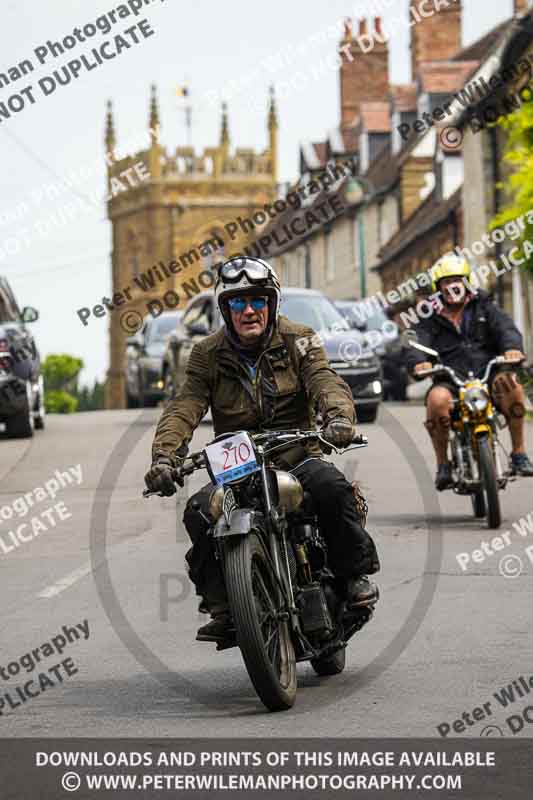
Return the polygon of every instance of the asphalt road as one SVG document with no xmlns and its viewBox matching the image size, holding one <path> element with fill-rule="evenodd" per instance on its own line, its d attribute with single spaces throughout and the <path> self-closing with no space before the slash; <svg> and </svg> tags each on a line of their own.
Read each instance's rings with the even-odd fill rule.
<svg viewBox="0 0 533 800">
<path fill-rule="evenodd" d="M 503 495 L 504 531 L 510 530 L 508 546 L 469 564 L 466 572 L 457 564 L 457 553 L 470 553 L 495 536 L 471 516 L 469 499 L 432 491 L 433 465 L 420 407 L 386 405 L 377 425 L 362 426 L 371 446 L 336 460 L 348 474 L 362 480 L 370 504 L 369 529 L 375 537 L 383 563 L 379 581 L 382 596 L 374 620 L 350 643 L 346 671 L 339 677 L 319 679 L 307 664 L 299 666 L 299 692 L 294 710 L 281 714 L 266 713 L 254 693 L 237 649 L 216 654 L 214 645 L 195 642 L 195 630 L 204 620 L 184 573 L 185 533 L 176 520 L 176 499 L 141 499 L 142 481 L 158 410 L 89 413 L 49 417 L 47 429 L 28 442 L 0 440 L 0 510 L 11 507 L 13 519 L 0 519 L 0 559 L 2 624 L 0 725 L 4 736 L 438 736 L 436 727 L 492 700 L 490 711 L 457 734 L 478 736 L 489 725 L 497 725 L 507 737 L 513 736 L 504 719 L 529 704 L 526 696 L 504 710 L 492 695 L 521 674 L 527 679 L 533 674 L 531 623 L 533 565 L 525 552 L 533 537 L 520 538 L 511 523 L 533 509 L 533 479 L 514 482 Z M 49 676 L 39 695 L 10 709 L 5 692 L 17 703 L 16 688 L 41 672 Z M 42 647 L 61 634 L 61 629 L 88 620 L 88 635 L 69 633 L 73 641 Z M 8 532 L 34 517 L 40 519 L 35 536 L 30 525 L 22 530 L 25 540 L 16 548 Z M 523 574 L 505 578 L 500 572 L 500 558 L 513 555 L 506 569 L 515 573 L 521 557 Z M 25 492 L 34 505 L 23 518 L 20 501 L 15 512 L 11 504 Z M 212 428 L 203 424 L 196 434 L 193 448 L 207 442 Z M 81 484 L 71 471 L 68 478 L 53 475 L 81 465 Z M 186 490 L 196 490 L 206 478 L 198 473 Z M 58 492 L 54 499 L 34 492 L 52 480 L 45 492 Z M 526 724 L 519 735 L 532 735 L 533 728 Z M 62 521 L 57 510 L 42 513 L 60 503 Z M 187 492 L 179 496 L 180 515 Z"/>
</svg>

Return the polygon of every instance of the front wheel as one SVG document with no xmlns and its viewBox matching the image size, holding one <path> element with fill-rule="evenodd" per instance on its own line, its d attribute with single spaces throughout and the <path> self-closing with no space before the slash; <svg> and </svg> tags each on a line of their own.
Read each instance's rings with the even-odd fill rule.
<svg viewBox="0 0 533 800">
<path fill-rule="evenodd" d="M 269 710 L 276 711 L 290 709 L 295 702 L 297 684 L 295 655 L 287 621 L 281 618 L 278 586 L 258 534 L 251 533 L 246 536 L 227 541 L 224 554 L 226 585 L 239 645 L 249 676 L 260 699 Z"/>
<path fill-rule="evenodd" d="M 481 476 L 485 491 L 487 508 L 487 517 L 488 527 L 492 529 L 499 528 L 501 524 L 501 514 L 495 465 L 490 442 L 487 436 L 481 436 L 478 440 L 479 463 Z"/>
<path fill-rule="evenodd" d="M 482 518 L 486 516 L 486 510 L 485 499 L 484 494 L 482 489 L 471 496 L 471 499 L 474 516 L 477 518 Z"/>
<path fill-rule="evenodd" d="M 28 438 L 33 437 L 34 433 L 33 398 L 32 387 L 30 381 L 26 381 L 26 397 L 21 410 L 16 414 L 10 417 L 6 421 L 6 431 L 9 438 Z"/>
</svg>

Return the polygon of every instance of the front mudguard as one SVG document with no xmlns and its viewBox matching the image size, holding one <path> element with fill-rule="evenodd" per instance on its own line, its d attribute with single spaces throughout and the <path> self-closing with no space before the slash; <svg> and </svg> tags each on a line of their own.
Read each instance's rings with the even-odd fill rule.
<svg viewBox="0 0 533 800">
<path fill-rule="evenodd" d="M 234 508 L 231 512 L 228 525 L 223 513 L 216 523 L 214 528 L 213 535 L 214 539 L 222 539 L 234 536 L 241 536 L 249 534 L 253 530 L 264 529 L 264 519 L 263 515 L 251 509 Z"/>
</svg>

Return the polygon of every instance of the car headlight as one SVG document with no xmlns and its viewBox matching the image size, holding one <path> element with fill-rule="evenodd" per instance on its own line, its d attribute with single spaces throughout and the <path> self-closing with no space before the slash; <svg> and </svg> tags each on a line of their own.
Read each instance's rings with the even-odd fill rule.
<svg viewBox="0 0 533 800">
<path fill-rule="evenodd" d="M 485 390 L 479 387 L 475 387 L 466 391 L 464 397 L 464 403 L 471 412 L 476 413 L 480 413 L 486 410 L 489 402 L 489 395 Z"/>
<path fill-rule="evenodd" d="M 357 361 L 353 362 L 353 366 L 358 366 L 362 368 L 369 368 L 377 366 L 377 360 L 375 356 L 370 357 L 360 357 Z"/>
</svg>

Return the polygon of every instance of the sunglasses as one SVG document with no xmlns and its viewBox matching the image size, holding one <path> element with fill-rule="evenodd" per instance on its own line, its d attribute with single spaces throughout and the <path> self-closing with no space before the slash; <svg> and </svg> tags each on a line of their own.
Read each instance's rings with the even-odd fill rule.
<svg viewBox="0 0 533 800">
<path fill-rule="evenodd" d="M 238 313 L 242 313 L 249 304 L 254 311 L 263 310 L 267 304 L 267 298 L 263 297 L 243 298 L 245 297 L 235 297 L 229 299 L 228 302 L 231 311 Z"/>
</svg>

